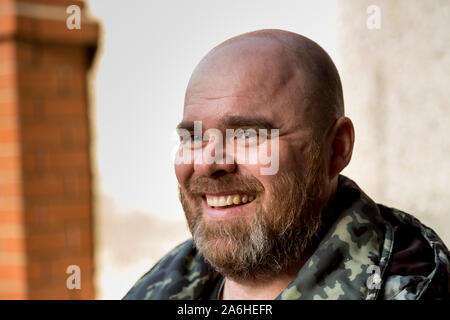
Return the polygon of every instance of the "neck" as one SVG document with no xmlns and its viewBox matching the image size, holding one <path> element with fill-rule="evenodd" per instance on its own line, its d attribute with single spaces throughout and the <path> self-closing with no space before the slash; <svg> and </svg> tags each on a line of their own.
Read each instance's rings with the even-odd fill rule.
<svg viewBox="0 0 450 320">
<path fill-rule="evenodd" d="M 316 244 L 311 244 L 311 246 L 305 250 L 304 257 L 301 262 L 293 264 L 294 265 L 284 272 L 279 274 L 268 281 L 252 280 L 254 281 L 241 281 L 226 277 L 221 298 L 223 300 L 273 300 L 294 280 L 299 271 L 315 250 Z"/>
<path fill-rule="evenodd" d="M 249 283 L 240 283 L 231 279 L 226 278 L 221 299 L 226 300 L 273 300 L 287 287 L 289 283 L 293 281 L 296 275 L 292 276 L 287 276 L 279 277 L 268 282 L 262 283 L 255 282 Z"/>
</svg>

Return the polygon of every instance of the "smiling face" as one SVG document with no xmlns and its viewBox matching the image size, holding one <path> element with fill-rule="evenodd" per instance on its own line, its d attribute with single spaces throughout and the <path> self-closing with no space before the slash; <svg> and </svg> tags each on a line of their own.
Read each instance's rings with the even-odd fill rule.
<svg viewBox="0 0 450 320">
<path fill-rule="evenodd" d="M 322 140 L 315 134 L 311 106 L 304 100 L 305 76 L 293 61 L 290 52 L 276 40 L 255 37 L 235 41 L 217 48 L 202 61 L 195 71 L 189 83 L 186 94 L 183 119 L 179 127 L 192 132 L 194 121 L 201 121 L 203 131 L 214 128 L 226 135 L 226 129 L 254 129 L 256 133 L 261 129 L 279 129 L 278 150 L 268 147 L 268 153 L 277 152 L 279 170 L 274 174 L 263 175 L 261 169 L 270 165 L 259 162 L 253 163 L 239 163 L 236 158 L 242 153 L 257 147 L 259 143 L 257 137 L 243 137 L 243 148 L 234 148 L 235 153 L 229 154 L 225 149 L 219 158 L 234 160 L 221 163 L 204 161 L 176 164 L 175 169 L 179 185 L 179 193 L 188 223 L 197 247 L 207 260 L 222 274 L 240 281 L 260 279 L 264 280 L 284 271 L 304 258 L 303 254 L 320 225 L 321 212 L 327 201 L 330 185 L 327 157 L 329 150 L 322 147 Z M 217 137 L 201 143 L 203 159 L 214 156 L 214 145 L 219 142 Z M 266 140 L 271 147 L 270 140 L 276 138 L 269 135 Z M 183 152 L 195 152 L 190 149 Z"/>
</svg>

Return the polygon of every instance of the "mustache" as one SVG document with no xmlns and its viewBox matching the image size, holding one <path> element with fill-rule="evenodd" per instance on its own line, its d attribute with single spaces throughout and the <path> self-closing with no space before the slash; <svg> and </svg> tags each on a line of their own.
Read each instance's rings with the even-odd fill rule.
<svg viewBox="0 0 450 320">
<path fill-rule="evenodd" d="M 264 192 L 264 187 L 260 181 L 253 177 L 244 177 L 234 174 L 227 174 L 214 178 L 202 176 L 195 177 L 188 181 L 186 188 L 188 193 L 192 195 L 212 194 L 219 193 L 224 193 L 232 191 L 237 191 L 255 194 Z"/>
</svg>

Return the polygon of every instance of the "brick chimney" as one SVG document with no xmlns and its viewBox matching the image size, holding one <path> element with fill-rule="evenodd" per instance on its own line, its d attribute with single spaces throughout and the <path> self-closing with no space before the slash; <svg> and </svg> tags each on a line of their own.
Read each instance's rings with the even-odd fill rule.
<svg viewBox="0 0 450 320">
<path fill-rule="evenodd" d="M 98 25 L 86 16 L 83 2 L 71 0 L 0 0 L 0 299 L 94 299 L 93 274 L 94 270 L 92 180 L 90 157 L 90 132 L 87 77 L 96 49 L 98 38 Z M 67 287 L 67 279 L 77 273 L 65 273 L 70 264 L 80 267 L 81 289 Z M 69 29 L 67 20 L 76 11 L 66 11 L 70 5 L 77 5 L 81 10 L 80 29 Z M 76 283 L 76 278 L 71 277 L 71 284 Z"/>
</svg>

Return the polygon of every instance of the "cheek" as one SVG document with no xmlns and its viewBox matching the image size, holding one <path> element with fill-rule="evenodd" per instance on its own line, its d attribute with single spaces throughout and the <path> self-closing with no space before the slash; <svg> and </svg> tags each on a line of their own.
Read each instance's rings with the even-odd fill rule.
<svg viewBox="0 0 450 320">
<path fill-rule="evenodd" d="M 279 163 L 280 172 L 300 172 L 304 166 L 306 158 L 305 157 L 305 150 L 306 146 L 302 144 L 290 145 L 289 143 L 284 145 L 280 145 L 279 159 L 280 165 Z"/>
<path fill-rule="evenodd" d="M 178 182 L 181 186 L 184 186 L 187 182 L 192 174 L 194 169 L 194 166 L 191 164 L 177 164 L 179 165 L 175 165 L 175 172 Z"/>
</svg>

